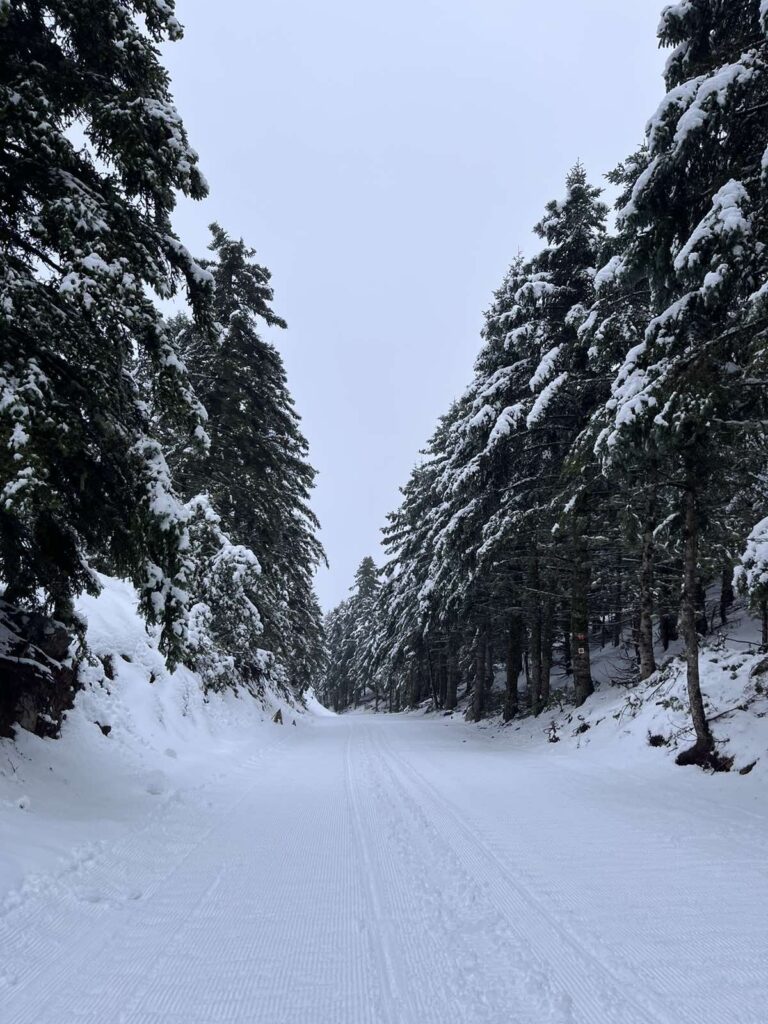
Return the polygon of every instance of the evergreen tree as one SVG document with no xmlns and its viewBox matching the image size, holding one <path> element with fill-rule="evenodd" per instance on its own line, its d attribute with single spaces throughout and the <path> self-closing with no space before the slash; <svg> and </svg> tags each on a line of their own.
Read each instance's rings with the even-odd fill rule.
<svg viewBox="0 0 768 1024">
<path fill-rule="evenodd" d="M 550 573 L 564 571 L 570 583 L 569 605 L 572 663 L 577 704 L 583 702 L 593 691 L 589 649 L 591 572 L 589 542 L 592 496 L 589 477 L 582 474 L 564 481 L 573 444 L 600 397 L 590 348 L 581 329 L 594 298 L 594 272 L 605 243 L 606 206 L 600 201 L 600 190 L 589 185 L 584 168 L 578 163 L 567 176 L 565 201 L 549 203 L 546 214 L 535 230 L 548 244 L 534 260 L 535 278 L 527 287 L 541 307 L 535 354 L 538 363 L 529 384 L 534 400 L 527 415 L 528 447 L 536 451 L 546 470 L 535 502 L 546 523 L 552 521 L 560 507 L 566 515 L 567 531 L 561 550 L 551 550 L 550 536 L 540 542 Z M 551 602 L 547 601 L 542 618 L 546 630 L 551 629 Z"/>
<path fill-rule="evenodd" d="M 0 107 L 3 130 L 0 164 L 0 425 L 0 572 L 9 602 L 31 606 L 42 604 L 59 618 L 72 622 L 71 599 L 81 591 L 99 589 L 92 562 L 101 557 L 138 585 L 145 615 L 163 626 L 163 647 L 173 660 L 184 650 L 187 571 L 184 512 L 173 494 L 163 452 L 153 432 L 134 376 L 134 346 L 146 356 L 154 398 L 165 419 L 176 421 L 190 444 L 204 441 L 203 413 L 152 296 L 168 298 L 185 282 L 197 324 L 206 326 L 211 276 L 196 264 L 173 232 L 170 220 L 178 191 L 199 200 L 207 188 L 169 93 L 168 77 L 159 60 L 157 44 L 182 35 L 172 0 L 161 4 L 151 0 L 52 0 L 42 3 L 17 2 L 0 4 Z"/>
<path fill-rule="evenodd" d="M 308 503 L 315 473 L 307 460 L 307 446 L 288 386 L 283 362 L 276 348 L 258 334 L 261 324 L 284 328 L 286 323 L 271 310 L 273 295 L 268 271 L 254 261 L 254 251 L 213 224 L 211 248 L 214 256 L 204 264 L 214 281 L 214 313 L 219 331 L 202 330 L 182 315 L 171 324 L 183 359 L 188 364 L 195 387 L 207 410 L 210 444 L 203 458 L 185 443 L 185 437 L 168 437 L 175 478 L 186 497 L 207 493 L 229 538 L 255 552 L 262 569 L 259 591 L 259 610 L 263 626 L 261 642 L 284 665 L 292 685 L 299 693 L 310 684 L 322 652 L 322 617 L 313 592 L 314 573 L 324 554 L 316 537 L 317 521 Z"/>
<path fill-rule="evenodd" d="M 273 655 L 262 649 L 263 626 L 258 608 L 261 567 L 255 554 L 247 547 L 233 544 L 222 529 L 220 517 L 205 496 L 196 496 L 186 506 L 190 564 L 189 587 L 191 598 L 189 645 L 192 665 L 199 672 L 205 686 L 217 690 L 245 685 L 257 692 L 267 675 L 274 682 L 280 681 Z"/>
<path fill-rule="evenodd" d="M 367 690 L 373 690 L 377 707 L 380 695 L 368 656 L 367 643 L 375 628 L 378 595 L 380 588 L 379 573 L 372 557 L 366 556 L 356 571 L 351 602 L 354 636 L 354 651 L 352 669 L 356 681 L 355 702 L 365 699 Z"/>
<path fill-rule="evenodd" d="M 550 203 L 536 231 L 547 244 L 530 262 L 515 261 L 486 318 L 483 346 L 463 417 L 453 434 L 455 441 L 449 465 L 449 490 L 464 507 L 454 508 L 450 532 L 464 552 L 465 573 L 473 578 L 473 606 L 487 609 L 478 625 L 483 636 L 502 630 L 506 636 L 508 665 L 520 662 L 521 616 L 527 620 L 534 711 L 548 702 L 555 611 L 554 580 L 570 579 L 569 610 L 577 699 L 581 703 L 593 689 L 589 667 L 589 566 L 583 509 L 589 505 L 585 483 L 568 487 L 564 478 L 570 448 L 600 396 L 580 327 L 593 300 L 594 267 L 604 244 L 606 209 L 579 164 L 568 175 L 565 200 Z M 566 505 L 570 523 L 567 545 L 552 542 L 558 507 Z M 507 715 L 515 713 L 517 673 L 508 674 Z M 437 559 L 446 565 L 445 549 L 438 545 Z M 468 538 L 467 527 L 474 522 L 474 539 Z"/>
<path fill-rule="evenodd" d="M 696 601 L 703 567 L 702 539 L 721 562 L 722 533 L 716 520 L 713 482 L 729 475 L 731 467 L 725 454 L 734 450 L 734 436 L 745 431 L 753 415 L 754 390 L 738 386 L 745 369 L 764 352 L 765 313 L 766 169 L 763 159 L 767 141 L 762 112 L 768 99 L 764 11 L 755 0 L 687 0 L 664 9 L 660 29 L 661 43 L 675 47 L 665 70 L 668 93 L 647 128 L 648 156 L 619 219 L 631 237 L 621 258 L 623 275 L 648 281 L 653 317 L 642 341 L 627 353 L 613 389 L 614 429 L 605 442 L 615 450 L 634 443 L 638 432 L 653 442 L 682 496 L 677 509 L 682 536 L 683 581 L 680 612 L 688 666 L 688 684 L 696 741 L 690 760 L 708 759 L 713 746 L 699 681 Z"/>
<path fill-rule="evenodd" d="M 626 354 L 640 343 L 651 315 L 647 282 L 622 273 L 622 252 L 631 242 L 626 230 L 608 241 L 604 255 L 607 261 L 594 278 L 595 300 L 579 330 L 595 373 L 593 386 L 599 390 L 590 403 L 592 411 L 586 426 L 574 444 L 570 462 L 580 478 L 587 478 L 599 487 L 601 512 L 599 528 L 607 548 L 617 553 L 609 570 L 614 579 L 613 619 L 624 627 L 624 595 L 637 605 L 630 612 L 638 657 L 640 679 L 645 679 L 655 671 L 653 620 L 660 539 L 657 530 L 666 513 L 664 488 L 659 475 L 659 459 L 651 431 L 636 433 L 633 444 L 623 447 L 620 459 L 612 459 L 604 441 L 612 433 L 613 407 L 608 384 Z M 618 205 L 622 208 L 637 177 L 647 165 L 647 153 L 642 149 L 607 176 L 620 190 Z M 636 565 L 636 571 L 622 567 Z"/>
<path fill-rule="evenodd" d="M 350 706 L 354 699 L 355 683 L 352 672 L 354 632 L 350 610 L 350 600 L 345 600 L 334 608 L 325 618 L 324 628 L 327 646 L 327 657 L 324 674 L 320 688 L 320 695 L 323 702 L 337 712 L 341 712 Z"/>
</svg>

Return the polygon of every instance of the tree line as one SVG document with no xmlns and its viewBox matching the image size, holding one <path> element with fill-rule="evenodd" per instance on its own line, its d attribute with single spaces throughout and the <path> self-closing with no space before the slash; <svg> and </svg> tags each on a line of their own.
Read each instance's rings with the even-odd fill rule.
<svg viewBox="0 0 768 1024">
<path fill-rule="evenodd" d="M 626 646 L 629 678 L 644 680 L 656 670 L 656 650 L 679 638 L 685 658 L 694 742 L 679 760 L 709 764 L 715 751 L 699 681 L 699 645 L 713 623 L 704 598 L 717 589 L 716 616 L 724 623 L 737 586 L 763 620 L 763 642 L 768 644 L 768 540 L 766 456 L 766 363 L 768 356 L 768 6 L 758 0 L 685 0 L 663 10 L 658 41 L 671 50 L 665 69 L 666 94 L 646 127 L 644 144 L 607 176 L 617 194 L 613 229 L 608 229 L 609 209 L 579 163 L 567 176 L 564 198 L 549 203 L 535 229 L 543 244 L 540 253 L 514 259 L 485 315 L 481 346 L 470 385 L 441 418 L 383 531 L 387 562 L 373 585 L 366 570 L 352 597 L 328 616 L 329 660 L 324 696 L 339 709 L 374 696 L 392 711 L 432 699 L 434 706 L 452 710 L 465 693 L 475 721 L 487 714 L 495 666 L 505 666 L 504 718 L 543 711 L 552 701 L 553 665 L 578 706 L 594 691 L 592 660 L 597 644 Z"/>
<path fill-rule="evenodd" d="M 301 693 L 324 660 L 322 617 L 312 588 L 315 569 L 324 558 L 309 502 L 314 476 L 280 355 L 262 331 L 286 327 L 273 308 L 270 275 L 247 245 L 213 224 L 209 257 L 196 261 L 174 232 L 171 218 L 179 194 L 201 201 L 209 191 L 173 100 L 158 46 L 183 34 L 171 0 L 52 0 L 42 3 L 8 0 L 0 4 L 0 492 L 0 573 L 3 621 L 17 644 L 40 618 L 64 627 L 75 639 L 75 658 L 88 656 L 74 602 L 80 592 L 98 593 L 100 572 L 130 579 L 170 666 L 183 663 L 199 670 L 207 687 L 262 687 L 266 680 Z M 25 659 L 45 666 L 45 649 L 24 659 L 3 647 L 1 671 L 11 676 Z M 187 311 L 168 318 L 160 304 L 183 294 Z"/>
</svg>

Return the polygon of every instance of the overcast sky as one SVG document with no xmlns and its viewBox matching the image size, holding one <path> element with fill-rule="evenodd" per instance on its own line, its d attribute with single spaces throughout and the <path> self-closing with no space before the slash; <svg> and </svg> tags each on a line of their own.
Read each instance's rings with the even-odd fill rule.
<svg viewBox="0 0 768 1024">
<path fill-rule="evenodd" d="M 596 182 L 635 147 L 664 90 L 655 32 L 663 0 L 389 0 L 385 5 L 345 0 L 176 0 L 187 35 L 165 51 L 175 97 L 212 188 L 209 201 L 181 205 L 176 220 L 181 237 L 197 254 L 203 252 L 212 219 L 253 246 L 273 273 L 276 309 L 290 325 L 278 338 L 319 478 L 314 501 L 331 567 L 318 578 L 318 595 L 326 609 L 346 595 L 357 563 L 368 553 L 379 559 L 379 532 L 437 418 L 469 381 L 484 310 L 518 249 L 531 254 L 539 245 L 530 231 L 549 199 L 562 196 L 567 169 L 580 158 Z"/>
</svg>

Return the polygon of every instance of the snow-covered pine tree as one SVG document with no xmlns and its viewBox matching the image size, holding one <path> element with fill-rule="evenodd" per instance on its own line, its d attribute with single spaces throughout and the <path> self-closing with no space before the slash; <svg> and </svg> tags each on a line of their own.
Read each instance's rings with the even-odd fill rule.
<svg viewBox="0 0 768 1024">
<path fill-rule="evenodd" d="M 269 271 L 254 261 L 255 253 L 241 240 L 233 240 L 217 225 L 211 226 L 213 259 L 202 261 L 214 280 L 214 313 L 219 331 L 201 330 L 185 317 L 178 317 L 171 323 L 182 357 L 189 366 L 195 388 L 207 410 L 210 444 L 204 456 L 186 446 L 184 438 L 169 438 L 174 476 L 186 497 L 207 493 L 229 538 L 255 552 L 262 569 L 259 591 L 259 610 L 263 624 L 262 645 L 274 654 L 286 671 L 292 687 L 299 693 L 309 685 L 322 649 L 322 617 L 313 592 L 314 573 L 324 555 L 316 535 L 318 524 L 308 502 L 316 473 L 307 461 L 307 446 L 288 386 L 282 358 L 275 347 L 259 335 L 261 325 L 285 327 L 284 321 L 273 312 Z"/>
<path fill-rule="evenodd" d="M 205 687 L 216 690 L 246 686 L 258 693 L 266 677 L 276 684 L 280 682 L 279 666 L 275 666 L 273 655 L 262 649 L 263 626 L 258 608 L 261 567 L 253 550 L 233 543 L 221 528 L 221 518 L 205 495 L 197 495 L 185 505 L 189 542 L 189 559 L 191 566 L 188 584 L 191 601 L 189 639 L 190 663 L 199 672 Z"/>
<path fill-rule="evenodd" d="M 746 369 L 764 349 L 768 287 L 766 269 L 766 201 L 768 133 L 764 115 L 768 97 L 768 9 L 758 0 L 687 0 L 664 8 L 659 33 L 661 44 L 674 47 L 666 68 L 667 95 L 647 126 L 648 159 L 619 218 L 631 238 L 622 258 L 622 272 L 632 280 L 648 280 L 653 316 L 642 341 L 628 352 L 613 388 L 614 429 L 604 442 L 617 449 L 632 442 L 634 431 L 651 428 L 668 475 L 673 475 L 681 496 L 677 511 L 682 535 L 683 576 L 681 618 L 688 665 L 688 687 L 697 744 L 682 760 L 707 760 L 713 745 L 699 682 L 696 595 L 701 586 L 702 538 L 716 545 L 716 524 L 712 520 L 714 482 L 729 472 L 735 437 L 749 428 L 754 413 L 755 389 L 742 386 Z"/>
<path fill-rule="evenodd" d="M 568 177 L 565 201 L 550 204 L 538 231 L 548 244 L 533 261 L 515 260 L 488 312 L 473 382 L 440 423 L 403 492 L 404 500 L 384 531 L 390 561 L 385 569 L 374 665 L 386 665 L 397 689 L 411 706 L 430 693 L 436 705 L 454 707 L 460 667 L 472 682 L 471 718 L 483 717 L 496 662 L 507 660 L 507 718 L 516 713 L 518 679 L 527 650 L 532 708 L 536 713 L 547 703 L 556 612 L 561 604 L 585 636 L 588 632 L 588 577 L 565 593 L 555 593 L 555 581 L 575 577 L 573 548 L 562 555 L 552 537 L 556 499 L 564 492 L 564 466 L 571 445 L 599 396 L 578 328 L 592 302 L 594 269 L 604 240 L 606 210 L 580 165 Z M 587 659 L 577 696 L 583 701 L 591 687 Z"/>
<path fill-rule="evenodd" d="M 474 388 L 482 378 L 482 374 L 439 422 L 427 448 L 420 483 L 429 487 L 425 502 L 426 515 L 416 526 L 424 537 L 411 546 L 418 555 L 420 563 L 418 601 L 421 636 L 417 646 L 426 662 L 426 675 L 437 704 L 451 709 L 456 706 L 459 666 L 463 663 L 467 680 L 472 680 L 472 716 L 479 720 L 484 713 L 495 622 L 491 575 L 477 573 L 477 553 L 481 543 L 484 518 L 485 470 L 476 432 L 471 429 L 477 413 L 482 417 L 485 404 Z M 406 546 L 397 555 L 406 553 Z"/>
<path fill-rule="evenodd" d="M 577 701 L 582 702 L 592 689 L 589 665 L 589 564 L 585 510 L 589 504 L 583 483 L 565 485 L 564 472 L 571 446 L 600 395 L 579 328 L 593 299 L 593 271 L 604 243 L 606 208 L 578 164 L 567 177 L 565 200 L 550 203 L 536 231 L 547 244 L 531 261 L 515 261 L 486 317 L 483 348 L 476 363 L 475 378 L 465 398 L 465 409 L 452 434 L 451 454 L 444 477 L 452 514 L 436 545 L 435 579 L 439 579 L 450 559 L 452 537 L 459 541 L 465 574 L 474 580 L 472 603 L 490 610 L 489 633 L 504 633 L 508 667 L 508 716 L 517 707 L 515 665 L 520 664 L 521 614 L 526 620 L 533 711 L 547 703 L 555 618 L 562 603 L 570 619 Z M 569 485 L 567 543 L 552 538 L 556 511 Z M 569 593 L 563 593 L 562 580 L 570 580 Z"/>
<path fill-rule="evenodd" d="M 339 604 L 326 615 L 324 624 L 327 652 L 324 672 L 321 676 L 319 695 L 324 704 L 337 712 L 343 711 L 353 703 L 355 687 L 352 667 L 354 632 L 349 598 Z"/>
<path fill-rule="evenodd" d="M 199 200 L 207 188 L 169 92 L 168 76 L 158 57 L 158 43 L 182 36 L 172 0 L 52 0 L 0 4 L 0 107 L 4 132 L 0 155 L 0 405 L 0 571 L 9 603 L 43 606 L 60 619 L 72 621 L 71 599 L 82 590 L 98 590 L 92 560 L 101 556 L 137 584 L 146 616 L 163 626 L 162 645 L 172 661 L 183 651 L 185 627 L 184 515 L 173 494 L 162 449 L 153 433 L 133 376 L 134 346 L 146 354 L 154 394 L 164 417 L 178 421 L 190 444 L 204 440 L 203 414 L 152 297 L 168 298 L 185 282 L 198 325 L 205 327 L 211 276 L 194 262 L 175 234 L 170 220 L 178 191 Z"/>
<path fill-rule="evenodd" d="M 339 604 L 326 618 L 327 654 L 327 669 L 321 691 L 337 712 L 365 702 L 369 693 L 373 694 L 377 711 L 382 696 L 381 675 L 374 662 L 379 621 L 379 598 L 381 587 L 378 570 L 371 556 L 365 556 L 356 571 L 351 596 Z"/>
<path fill-rule="evenodd" d="M 377 710 L 380 696 L 370 661 L 368 643 L 376 628 L 377 601 L 380 589 L 379 572 L 372 557 L 367 555 L 361 562 L 355 574 L 351 604 L 352 608 L 354 637 L 354 650 L 352 670 L 356 681 L 355 692 L 355 703 L 363 701 L 368 690 L 373 691 Z"/>
<path fill-rule="evenodd" d="M 302 695 L 324 675 L 327 656 L 327 649 L 324 626 L 324 616 L 313 586 L 314 572 L 306 574 L 294 592 L 290 603 L 291 647 L 286 661 L 289 671 L 287 682 L 293 692 Z"/>
<path fill-rule="evenodd" d="M 640 679 L 647 678 L 655 669 L 653 621 L 659 540 L 656 530 L 666 515 L 665 496 L 659 476 L 659 461 L 651 431 L 636 432 L 633 445 L 624 447 L 620 461 L 607 457 L 603 443 L 613 424 L 609 384 L 627 352 L 640 342 L 650 318 L 648 283 L 623 274 L 621 252 L 630 242 L 624 231 L 606 242 L 602 269 L 594 276 L 595 300 L 578 329 L 593 372 L 590 418 L 571 448 L 569 477 L 577 488 L 583 480 L 599 499 L 595 525 L 606 542 L 601 564 L 604 573 L 612 578 L 616 596 L 611 609 L 620 642 L 625 624 L 625 608 L 629 608 Z M 638 175 L 647 165 L 647 153 L 641 149 L 607 176 L 620 189 L 618 203 L 622 208 Z"/>
<path fill-rule="evenodd" d="M 527 447 L 526 418 L 532 401 L 530 381 L 535 363 L 531 354 L 538 335 L 541 306 L 536 302 L 540 279 L 534 266 L 520 256 L 514 261 L 484 318 L 483 345 L 476 361 L 475 378 L 468 394 L 472 396 L 472 414 L 461 431 L 474 449 L 469 462 L 461 451 L 455 463 L 466 463 L 471 472 L 458 474 L 457 483 L 468 482 L 475 506 L 480 505 L 474 572 L 483 579 L 498 617 L 496 628 L 506 661 L 506 693 L 504 714 L 507 721 L 519 713 L 518 681 L 525 654 L 530 709 L 537 714 L 548 698 L 552 619 L 538 560 L 540 538 L 547 535 L 547 525 L 531 498 L 534 483 L 544 476 L 541 459 Z M 483 481 L 477 488 L 472 480 Z"/>
<path fill-rule="evenodd" d="M 539 307 L 533 354 L 537 362 L 529 383 L 533 401 L 526 417 L 528 450 L 535 451 L 545 471 L 528 489 L 527 507 L 550 524 L 563 503 L 562 491 L 568 491 L 564 515 L 568 528 L 561 544 L 552 544 L 552 529 L 543 541 L 540 560 L 548 563 L 550 576 L 563 571 L 571 586 L 568 598 L 572 663 L 576 703 L 581 704 L 593 691 L 590 658 L 590 595 L 591 573 L 589 537 L 592 499 L 587 475 L 580 473 L 574 485 L 573 475 L 564 482 L 566 465 L 575 440 L 601 396 L 594 369 L 590 364 L 590 351 L 580 329 L 594 300 L 594 275 L 605 241 L 607 207 L 600 201 L 601 190 L 589 184 L 584 167 L 579 163 L 568 173 L 565 200 L 549 202 L 544 219 L 534 229 L 547 245 L 532 261 L 535 278 L 526 288 L 533 294 L 522 296 Z"/>
<path fill-rule="evenodd" d="M 388 560 L 383 569 L 383 580 L 379 602 L 379 619 L 373 661 L 375 668 L 387 678 L 390 704 L 394 707 L 415 706 L 428 694 L 428 668 L 424 647 L 424 634 L 434 595 L 429 573 L 433 549 L 431 537 L 436 500 L 435 482 L 439 468 L 439 460 L 434 458 L 428 447 L 423 462 L 416 466 L 402 491 L 403 499 L 399 508 L 387 517 L 388 521 L 383 530 L 383 541 Z"/>
</svg>

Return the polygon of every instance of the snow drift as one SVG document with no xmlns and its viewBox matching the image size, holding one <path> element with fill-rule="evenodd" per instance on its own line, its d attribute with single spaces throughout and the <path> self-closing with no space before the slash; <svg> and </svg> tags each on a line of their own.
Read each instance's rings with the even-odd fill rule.
<svg viewBox="0 0 768 1024">
<path fill-rule="evenodd" d="M 57 876 L 75 871 L 98 854 L 103 846 L 170 801 L 176 801 L 211 778 L 224 777 L 245 759 L 272 741 L 281 728 L 271 722 L 277 709 L 281 709 L 285 729 L 297 734 L 320 708 L 310 696 L 310 712 L 285 695 L 267 689 L 260 699 L 247 692 L 206 693 L 197 674 L 183 667 L 168 671 L 154 635 L 139 616 L 135 589 L 124 581 L 101 576 L 103 590 L 98 597 L 82 596 L 77 610 L 87 621 L 87 643 L 93 659 L 80 667 L 81 688 L 72 709 L 65 713 L 60 739 L 43 738 L 18 728 L 14 740 L 0 740 L 0 903 L 19 901 L 25 891 L 54 883 Z"/>
</svg>

